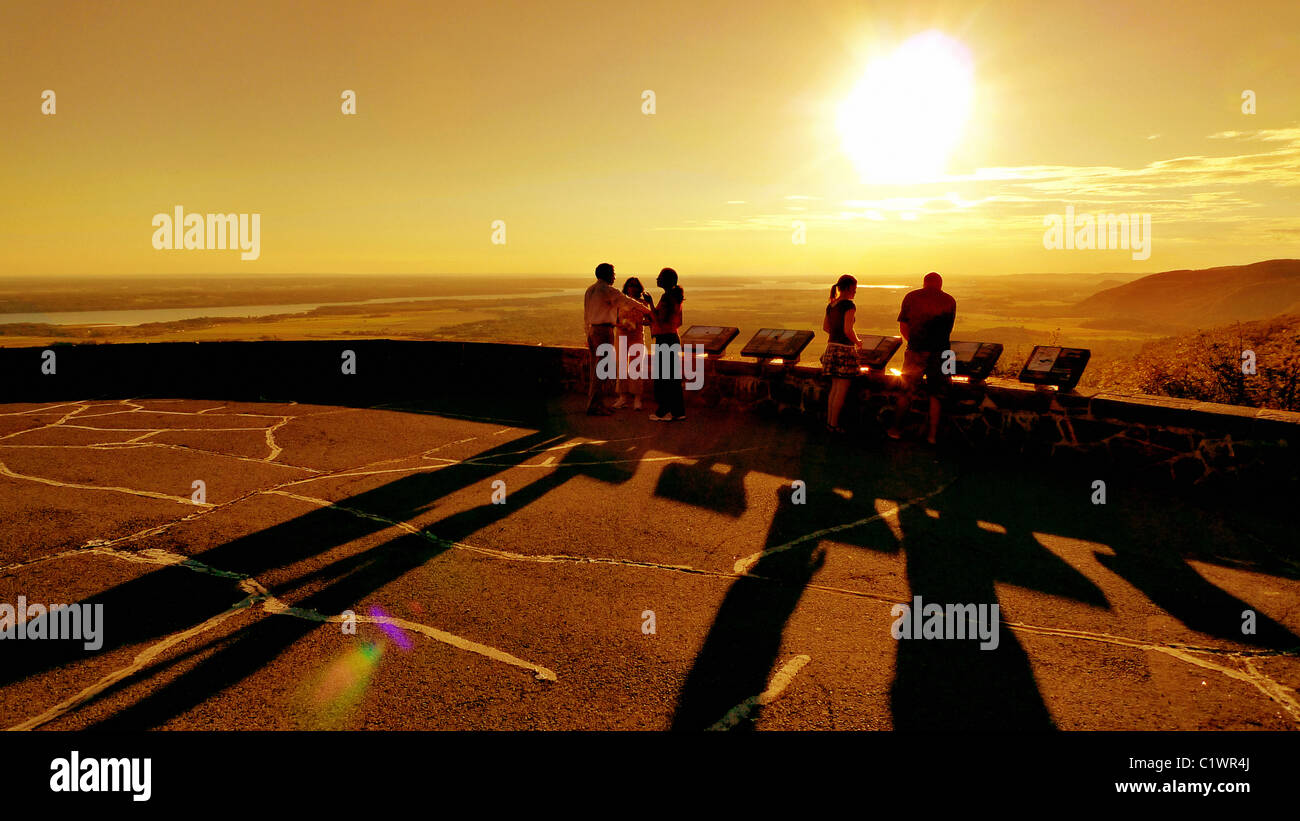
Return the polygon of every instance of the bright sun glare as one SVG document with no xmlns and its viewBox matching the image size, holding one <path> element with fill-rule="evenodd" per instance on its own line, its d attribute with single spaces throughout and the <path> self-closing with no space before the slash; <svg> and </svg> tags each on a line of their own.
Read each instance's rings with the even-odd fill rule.
<svg viewBox="0 0 1300 821">
<path fill-rule="evenodd" d="M 866 183 L 916 183 L 939 179 L 946 170 L 949 155 L 960 137 L 970 111 L 973 94 L 973 75 L 969 51 L 959 42 L 937 31 L 928 31 L 906 40 L 893 52 L 873 60 L 848 98 L 840 105 L 838 123 L 845 151 Z"/>
</svg>

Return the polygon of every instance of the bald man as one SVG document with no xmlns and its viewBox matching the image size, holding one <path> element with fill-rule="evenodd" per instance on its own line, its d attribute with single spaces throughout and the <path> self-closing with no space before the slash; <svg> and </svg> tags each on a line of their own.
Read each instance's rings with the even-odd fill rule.
<svg viewBox="0 0 1300 821">
<path fill-rule="evenodd" d="M 923 279 L 923 287 L 908 293 L 904 298 L 898 318 L 901 334 L 907 342 L 902 371 L 903 389 L 896 404 L 894 424 L 886 433 L 892 439 L 901 439 L 900 426 L 910 406 L 912 393 L 923 375 L 929 400 L 929 414 L 926 440 L 932 445 L 936 443 L 942 403 L 951 384 L 951 376 L 943 372 L 941 365 L 942 354 L 951 347 L 950 334 L 955 321 L 956 303 L 954 298 L 942 290 L 942 278 L 937 272 L 930 272 Z"/>
</svg>

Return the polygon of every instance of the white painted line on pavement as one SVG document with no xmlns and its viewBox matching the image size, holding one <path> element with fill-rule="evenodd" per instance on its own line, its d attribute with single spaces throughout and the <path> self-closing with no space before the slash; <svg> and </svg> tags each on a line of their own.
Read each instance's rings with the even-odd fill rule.
<svg viewBox="0 0 1300 821">
<path fill-rule="evenodd" d="M 711 731 L 723 731 L 731 729 L 747 718 L 757 708 L 771 703 L 777 699 L 793 680 L 794 676 L 811 660 L 809 655 L 798 655 L 786 663 L 773 677 L 766 690 L 756 696 L 750 697 L 732 709 L 717 722 L 707 729 Z"/>
</svg>

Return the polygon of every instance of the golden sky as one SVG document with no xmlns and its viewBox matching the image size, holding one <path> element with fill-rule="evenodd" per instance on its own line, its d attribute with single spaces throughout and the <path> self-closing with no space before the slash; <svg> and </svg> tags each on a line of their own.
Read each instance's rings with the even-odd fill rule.
<svg viewBox="0 0 1300 821">
<path fill-rule="evenodd" d="M 246 272 L 583 273 L 606 259 L 628 273 L 673 266 L 690 273 L 894 274 L 916 272 L 1153 271 L 1295 257 L 1300 233 L 1300 2 L 1264 2 L 917 2 L 553 2 L 509 3 L 244 1 L 14 2 L 0 4 L 0 274 Z M 867 72 L 913 36 L 938 30 L 969 57 L 969 113 L 936 180 L 881 183 L 863 178 L 839 127 L 842 106 Z M 261 214 L 260 258 L 242 261 L 237 251 L 155 251 L 151 218 L 179 205 L 188 212 Z M 1140 261 L 1124 250 L 1046 250 L 1044 216 L 1074 211 L 1152 215 L 1152 253 Z M 924 141 L 909 132 L 905 88 L 875 88 L 891 106 L 861 114 L 885 167 Z M 340 112 L 345 88 L 357 92 L 357 115 Z M 56 92 L 56 114 L 40 113 L 45 89 Z M 1242 113 L 1242 91 L 1256 92 L 1256 114 Z M 506 222 L 506 244 L 491 243 L 495 219 Z M 644 90 L 655 92 L 655 113 L 643 114 Z M 804 223 L 805 244 L 793 243 L 795 220 Z"/>
</svg>

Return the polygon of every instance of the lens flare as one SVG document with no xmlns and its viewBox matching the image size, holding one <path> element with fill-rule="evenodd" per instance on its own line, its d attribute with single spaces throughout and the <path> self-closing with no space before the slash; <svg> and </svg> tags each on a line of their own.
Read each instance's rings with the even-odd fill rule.
<svg viewBox="0 0 1300 821">
<path fill-rule="evenodd" d="M 394 643 L 402 650 L 409 650 L 412 646 L 410 639 L 403 630 L 390 623 L 391 617 L 380 608 L 376 606 L 371 606 L 368 611 L 370 615 Z"/>
<path fill-rule="evenodd" d="M 340 727 L 349 716 L 365 692 L 376 669 L 383 651 L 381 646 L 371 642 L 367 642 L 336 658 L 307 685 L 304 708 L 308 718 L 308 724 L 311 729 L 335 729 Z"/>
</svg>

